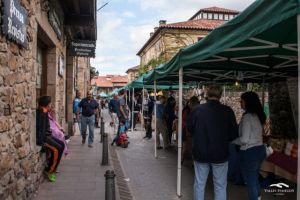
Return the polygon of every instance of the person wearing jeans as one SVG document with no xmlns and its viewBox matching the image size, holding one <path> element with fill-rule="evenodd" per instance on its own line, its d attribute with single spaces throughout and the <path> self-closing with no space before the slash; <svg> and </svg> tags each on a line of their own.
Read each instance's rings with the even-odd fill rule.
<svg viewBox="0 0 300 200">
<path fill-rule="evenodd" d="M 265 146 L 264 145 L 260 145 L 260 146 L 253 147 L 245 151 L 241 150 L 240 152 L 241 158 L 241 167 L 242 175 L 247 185 L 248 195 L 249 200 L 258 200 L 261 195 L 261 189 L 259 181 L 259 170 L 260 172 L 261 165 L 264 160 L 266 156 Z"/>
<path fill-rule="evenodd" d="M 77 113 L 77 118 L 79 118 L 80 110 L 82 110 L 81 121 L 81 130 L 82 140 L 82 144 L 85 144 L 87 133 L 87 126 L 89 126 L 89 130 L 88 147 L 92 148 L 93 146 L 94 132 L 95 118 L 95 114 L 100 113 L 96 111 L 99 109 L 99 105 L 96 100 L 93 99 L 91 91 L 87 92 L 87 97 L 81 100 L 78 106 Z"/>
<path fill-rule="evenodd" d="M 263 144 L 263 125 L 265 124 L 266 118 L 263 108 L 258 96 L 255 92 L 246 92 L 241 95 L 241 107 L 245 112 L 242 117 L 239 127 L 239 137 L 232 142 L 240 146 L 241 171 L 247 186 L 249 200 L 255 200 L 260 199 L 261 194 L 261 190 L 259 182 L 259 173 L 262 163 L 266 156 L 266 152 L 265 147 Z"/>
<path fill-rule="evenodd" d="M 87 126 L 89 130 L 88 143 L 88 144 L 90 148 L 93 143 L 94 139 L 94 131 L 95 119 L 95 115 L 90 115 L 92 116 L 82 116 L 81 122 L 82 134 L 82 135 L 84 139 L 82 143 L 84 144 L 86 139 L 87 128 Z"/>
<path fill-rule="evenodd" d="M 202 163 L 196 161 L 194 162 L 195 172 L 194 193 L 194 199 L 204 200 L 205 198 L 205 188 L 207 179 L 210 169 L 211 168 L 212 168 L 213 174 L 214 192 L 215 196 L 214 199 L 217 200 L 222 200 L 226 199 L 227 174 L 228 168 L 228 162 L 216 164 Z"/>
<path fill-rule="evenodd" d="M 236 138 L 237 138 L 238 134 L 236 119 L 233 110 L 229 107 L 221 104 L 219 100 L 222 94 L 222 88 L 219 86 L 208 86 L 207 93 L 207 97 L 208 99 L 206 103 L 198 105 L 191 111 L 186 122 L 186 126 L 192 137 L 192 153 L 194 161 L 195 178 L 194 187 L 194 200 L 204 200 L 205 192 L 205 187 L 210 168 L 212 166 L 214 187 L 214 200 L 226 200 L 227 174 L 228 168 L 229 148 L 229 143 Z"/>
</svg>

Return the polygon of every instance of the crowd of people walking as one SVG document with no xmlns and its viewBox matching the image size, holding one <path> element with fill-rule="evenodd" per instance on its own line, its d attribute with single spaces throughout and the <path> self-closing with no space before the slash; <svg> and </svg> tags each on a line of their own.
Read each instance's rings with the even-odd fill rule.
<svg viewBox="0 0 300 200">
<path fill-rule="evenodd" d="M 246 92 L 241 95 L 241 108 L 245 111 L 238 126 L 233 110 L 229 107 L 220 103 L 222 88 L 214 85 L 207 87 L 205 103 L 203 96 L 198 97 L 194 96 L 187 101 L 182 112 L 182 139 L 183 143 L 182 158 L 182 163 L 187 159 L 193 159 L 195 175 L 194 190 L 194 200 L 204 200 L 205 187 L 210 169 L 212 170 L 215 196 L 215 200 L 225 200 L 229 165 L 228 161 L 230 156 L 229 145 L 235 145 L 240 155 L 241 175 L 247 187 L 250 200 L 260 199 L 259 169 L 266 156 L 266 151 L 263 142 L 263 126 L 266 120 L 266 116 L 257 94 L 253 92 Z M 177 133 L 178 104 L 172 95 L 159 97 L 157 101 L 144 89 L 141 94 L 135 94 L 133 99 L 127 98 L 125 90 L 121 90 L 108 102 L 108 109 L 111 116 L 110 126 L 117 128 L 116 135 L 110 145 L 116 144 L 123 147 L 127 147 L 129 143 L 127 133 L 130 128 L 136 130 L 136 124 L 143 121 L 145 130 L 144 139 L 150 140 L 152 136 L 152 130 L 156 128 L 157 149 L 168 149 L 176 145 Z M 43 147 L 48 154 L 47 165 L 45 173 L 51 182 L 56 180 L 55 172 L 63 154 L 68 155 L 66 139 L 63 129 L 55 119 L 54 114 L 54 109 L 51 103 L 51 97 L 45 95 L 39 99 L 39 106 L 37 110 L 37 144 Z M 81 100 L 81 93 L 77 92 L 73 104 L 73 110 L 82 138 L 82 145 L 84 145 L 88 135 L 88 147 L 93 148 L 95 120 L 101 117 L 101 104 L 93 97 L 91 92 L 87 92 L 87 96 Z M 152 117 L 154 113 L 156 107 L 156 127 L 152 127 Z"/>
</svg>

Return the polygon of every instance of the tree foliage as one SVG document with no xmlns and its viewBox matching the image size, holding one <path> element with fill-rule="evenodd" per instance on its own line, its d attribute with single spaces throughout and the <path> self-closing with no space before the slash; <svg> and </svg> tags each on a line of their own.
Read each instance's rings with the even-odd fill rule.
<svg viewBox="0 0 300 200">
<path fill-rule="evenodd" d="M 91 66 L 90 69 L 90 79 L 92 79 L 97 76 L 99 76 L 99 72 L 95 69 L 97 68 Z"/>
</svg>

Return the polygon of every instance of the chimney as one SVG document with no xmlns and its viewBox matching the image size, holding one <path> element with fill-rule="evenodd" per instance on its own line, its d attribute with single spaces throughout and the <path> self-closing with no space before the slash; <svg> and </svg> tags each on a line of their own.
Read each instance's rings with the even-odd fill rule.
<svg viewBox="0 0 300 200">
<path fill-rule="evenodd" d="M 150 32 L 150 37 L 155 33 L 151 32 Z"/>
<path fill-rule="evenodd" d="M 167 20 L 159 20 L 159 26 L 164 25 L 166 25 Z"/>
</svg>

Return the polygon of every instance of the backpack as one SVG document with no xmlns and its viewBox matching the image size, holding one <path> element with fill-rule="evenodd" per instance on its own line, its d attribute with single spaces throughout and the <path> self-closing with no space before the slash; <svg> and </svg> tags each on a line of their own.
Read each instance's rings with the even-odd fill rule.
<svg viewBox="0 0 300 200">
<path fill-rule="evenodd" d="M 120 147 L 127 148 L 128 147 L 129 141 L 128 141 L 126 133 L 121 133 L 118 139 L 116 144 L 118 145 L 116 146 L 122 146 Z"/>
</svg>

